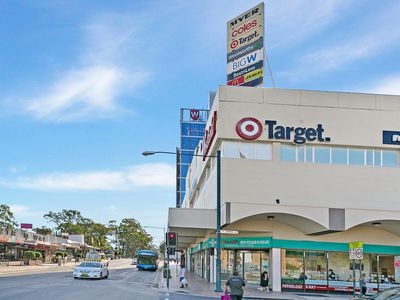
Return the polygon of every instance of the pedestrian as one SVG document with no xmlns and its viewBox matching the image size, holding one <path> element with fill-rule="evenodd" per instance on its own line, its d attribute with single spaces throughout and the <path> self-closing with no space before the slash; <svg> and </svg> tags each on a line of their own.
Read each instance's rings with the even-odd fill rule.
<svg viewBox="0 0 400 300">
<path fill-rule="evenodd" d="M 366 276 L 366 274 L 362 274 L 361 283 L 361 292 L 364 297 L 366 295 L 367 287 L 368 280 Z"/>
<path fill-rule="evenodd" d="M 260 283 L 260 287 L 262 288 L 259 288 L 263 291 L 267 290 L 268 292 L 269 279 L 269 275 L 267 271 L 265 271 L 261 274 Z"/>
<path fill-rule="evenodd" d="M 180 288 L 187 288 L 188 286 L 187 279 L 186 281 L 185 274 L 185 266 L 183 265 L 181 265 L 180 275 L 179 280 L 180 278 Z"/>
<path fill-rule="evenodd" d="M 225 284 L 226 286 L 226 290 L 227 290 L 229 286 L 231 300 L 241 300 L 243 296 L 243 287 L 245 286 L 245 282 L 243 278 L 239 276 L 238 272 L 234 271 L 236 272 L 233 272 L 233 276 L 228 279 Z"/>
</svg>

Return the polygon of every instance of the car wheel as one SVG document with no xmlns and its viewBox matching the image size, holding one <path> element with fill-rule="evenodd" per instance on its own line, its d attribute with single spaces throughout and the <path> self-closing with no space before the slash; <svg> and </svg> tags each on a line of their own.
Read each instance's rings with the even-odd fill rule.
<svg viewBox="0 0 400 300">
<path fill-rule="evenodd" d="M 103 273 L 101 271 L 99 279 L 101 279 L 99 280 L 103 279 Z"/>
</svg>

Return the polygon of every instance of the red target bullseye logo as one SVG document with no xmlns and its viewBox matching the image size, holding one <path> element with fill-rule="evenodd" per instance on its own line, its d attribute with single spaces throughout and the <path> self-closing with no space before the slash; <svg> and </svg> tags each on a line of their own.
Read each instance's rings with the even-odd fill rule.
<svg viewBox="0 0 400 300">
<path fill-rule="evenodd" d="M 249 140 L 253 140 L 259 138 L 262 133 L 262 129 L 263 129 L 262 125 L 260 121 L 254 118 L 250 117 L 247 117 L 242 119 L 237 123 L 236 127 L 236 131 L 239 136 L 244 139 Z"/>
</svg>

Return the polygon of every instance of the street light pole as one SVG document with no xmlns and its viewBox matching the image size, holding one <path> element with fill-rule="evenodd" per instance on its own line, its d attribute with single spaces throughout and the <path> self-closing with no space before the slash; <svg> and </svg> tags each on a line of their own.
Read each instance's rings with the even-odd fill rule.
<svg viewBox="0 0 400 300">
<path fill-rule="evenodd" d="M 169 256 L 167 247 L 167 243 L 166 232 L 165 227 L 146 226 L 145 226 L 142 227 L 145 228 L 150 228 L 159 229 L 163 229 L 164 241 L 164 260 L 167 259 L 167 288 L 169 288 L 169 272 L 170 274 L 169 267 Z"/>
<path fill-rule="evenodd" d="M 216 245 L 217 254 L 216 263 L 216 277 L 215 292 L 222 292 L 221 281 L 221 150 L 217 150 L 217 155 L 209 155 L 187 154 L 181 153 L 181 155 L 186 155 L 200 157 L 208 157 L 217 159 L 217 195 L 216 204 L 217 208 Z M 158 154 L 168 154 L 177 155 L 177 152 L 163 151 L 146 151 L 141 154 L 147 156 Z M 169 276 L 166 277 L 169 278 Z"/>
<path fill-rule="evenodd" d="M 218 292 L 222 292 L 221 281 L 221 153 L 219 149 L 217 152 L 217 224 L 216 239 L 217 245 L 216 243 L 217 249 L 216 268 L 216 282 L 215 291 Z"/>
</svg>

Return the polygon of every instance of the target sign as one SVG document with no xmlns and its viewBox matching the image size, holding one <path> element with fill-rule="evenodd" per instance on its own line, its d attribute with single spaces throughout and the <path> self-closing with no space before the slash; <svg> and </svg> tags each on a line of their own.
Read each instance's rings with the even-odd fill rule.
<svg viewBox="0 0 400 300">
<path fill-rule="evenodd" d="M 260 121 L 256 119 L 251 117 L 241 119 L 237 124 L 236 127 L 236 131 L 239 136 L 244 139 L 249 140 L 254 140 L 258 138 L 262 133 L 262 129 L 263 129 L 262 125 Z"/>
</svg>

